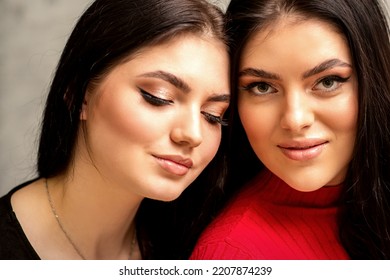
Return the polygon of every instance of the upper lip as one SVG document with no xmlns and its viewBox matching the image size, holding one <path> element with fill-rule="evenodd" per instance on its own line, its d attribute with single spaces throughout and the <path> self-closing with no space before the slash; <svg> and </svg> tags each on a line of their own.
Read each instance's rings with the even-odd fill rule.
<svg viewBox="0 0 390 280">
<path fill-rule="evenodd" d="M 190 158 L 186 158 L 182 156 L 178 155 L 153 155 L 156 157 L 164 160 L 168 160 L 184 166 L 188 168 L 190 168 L 193 166 L 193 162 Z"/>
<path fill-rule="evenodd" d="M 305 149 L 309 148 L 323 144 L 327 143 L 328 141 L 323 139 L 317 138 L 305 138 L 307 139 L 291 140 L 285 141 L 278 144 L 277 146 L 281 148 L 288 149 Z"/>
</svg>

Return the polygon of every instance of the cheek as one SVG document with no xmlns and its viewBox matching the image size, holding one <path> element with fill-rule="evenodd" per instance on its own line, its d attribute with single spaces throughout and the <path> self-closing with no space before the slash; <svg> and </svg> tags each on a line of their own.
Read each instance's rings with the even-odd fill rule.
<svg viewBox="0 0 390 280">
<path fill-rule="evenodd" d="M 269 139 L 270 135 L 272 131 L 272 115 L 268 113 L 258 105 L 254 105 L 243 101 L 239 101 L 238 106 L 238 110 L 241 122 L 247 135 L 248 139 L 256 153 L 261 152 L 256 150 L 267 144 L 265 140 Z"/>
<path fill-rule="evenodd" d="M 203 160 L 204 165 L 206 165 L 213 159 L 216 154 L 220 144 L 221 138 L 221 129 L 215 128 L 211 128 L 211 130 L 207 129 L 204 133 L 203 135 L 205 135 L 200 151 L 200 156 Z"/>
<path fill-rule="evenodd" d="M 328 123 L 329 127 L 333 128 L 334 132 L 338 134 L 340 138 L 344 137 L 343 138 L 350 143 L 344 143 L 352 146 L 355 140 L 357 127 L 358 107 L 357 93 L 345 97 L 344 99 L 340 100 L 334 105 L 330 106 L 331 110 L 327 113 L 328 119 Z"/>
<path fill-rule="evenodd" d="M 142 110 L 142 107 L 134 100 L 130 100 L 129 99 L 116 97 L 103 99 L 97 105 L 92 122 L 94 126 L 96 135 L 95 138 L 106 141 L 106 145 L 111 145 L 111 149 L 114 148 L 113 144 L 120 146 L 123 143 L 145 142 L 154 137 L 158 128 L 154 119 L 146 110 Z"/>
</svg>

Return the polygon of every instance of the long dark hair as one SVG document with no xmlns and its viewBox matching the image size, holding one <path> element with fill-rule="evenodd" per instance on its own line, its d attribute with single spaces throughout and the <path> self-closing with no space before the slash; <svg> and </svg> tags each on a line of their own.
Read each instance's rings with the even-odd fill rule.
<svg viewBox="0 0 390 280">
<path fill-rule="evenodd" d="M 385 14 L 379 2 L 372 0 L 255 0 L 232 0 L 227 10 L 229 34 L 231 38 L 232 68 L 232 94 L 231 107 L 232 129 L 230 133 L 231 139 L 229 165 L 230 183 L 228 187 L 235 189 L 247 181 L 264 167 L 251 148 L 239 118 L 237 108 L 237 73 L 242 49 L 254 33 L 271 24 L 283 14 L 299 15 L 302 20 L 313 18 L 327 22 L 335 26 L 348 42 L 358 80 L 358 98 L 359 108 L 356 139 L 353 156 L 344 185 L 343 200 L 343 210 L 340 219 L 340 236 L 343 244 L 352 259 L 390 259 L 390 253 L 390 62 L 390 49 L 389 32 Z"/>
<path fill-rule="evenodd" d="M 68 172 L 72 167 L 76 142 L 80 125 L 79 115 L 87 87 L 99 82 L 113 67 L 119 64 L 144 47 L 158 44 L 187 33 L 211 37 L 226 43 L 223 13 L 216 7 L 203 0 L 96 0 L 90 5 L 77 22 L 68 40 L 60 58 L 50 89 L 47 99 L 42 122 L 37 164 L 38 177 L 50 177 Z M 165 221 L 171 218 L 164 216 L 164 210 L 153 212 L 153 202 L 145 203 L 141 206 L 137 220 L 137 234 L 143 258 L 164 258 L 170 251 L 158 253 L 158 242 L 170 242 L 148 236 L 147 227 L 151 230 L 157 226 L 147 226 L 155 221 Z M 211 165 L 217 164 L 218 156 Z"/>
</svg>

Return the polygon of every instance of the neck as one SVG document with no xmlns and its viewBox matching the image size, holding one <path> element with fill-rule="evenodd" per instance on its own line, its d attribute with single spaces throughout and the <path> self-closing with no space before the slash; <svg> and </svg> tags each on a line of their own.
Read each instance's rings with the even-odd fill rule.
<svg viewBox="0 0 390 280">
<path fill-rule="evenodd" d="M 125 189 L 120 189 L 101 180 L 96 176 L 88 176 L 86 180 L 75 174 L 70 178 L 66 176 L 56 177 L 49 180 L 51 197 L 57 213 L 64 227 L 78 248 L 87 259 L 126 259 L 132 256 L 134 252 L 131 247 L 135 236 L 135 230 L 134 219 L 142 198 L 131 193 L 131 190 Z"/>
<path fill-rule="evenodd" d="M 324 186 L 314 191 L 308 192 L 297 191 L 291 187 L 269 170 L 266 169 L 255 179 L 259 184 L 264 185 L 262 197 L 267 201 L 271 201 L 276 204 L 294 206 L 303 207 L 318 208 L 331 207 L 339 205 L 342 191 L 342 184 L 331 186 Z"/>
</svg>

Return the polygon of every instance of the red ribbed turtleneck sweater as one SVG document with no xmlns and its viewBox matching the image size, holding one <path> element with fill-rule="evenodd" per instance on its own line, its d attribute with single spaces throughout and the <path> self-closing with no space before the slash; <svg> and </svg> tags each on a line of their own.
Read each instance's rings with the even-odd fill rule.
<svg viewBox="0 0 390 280">
<path fill-rule="evenodd" d="M 306 259 L 349 259 L 348 255 L 341 245 L 338 235 L 337 214 L 339 208 L 337 204 L 342 186 L 327 186 L 312 192 L 300 192 L 293 189 L 269 171 L 265 170 L 239 193 L 209 227 L 202 234 L 192 254 L 190 259 L 249 259 L 282 260 L 293 259 L 299 260 Z"/>
</svg>

